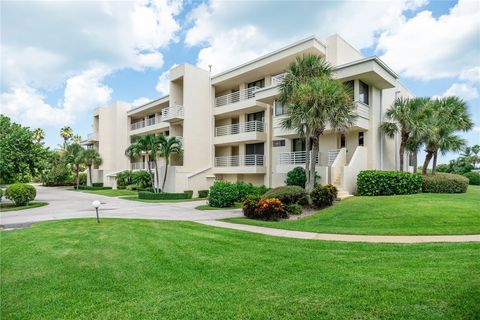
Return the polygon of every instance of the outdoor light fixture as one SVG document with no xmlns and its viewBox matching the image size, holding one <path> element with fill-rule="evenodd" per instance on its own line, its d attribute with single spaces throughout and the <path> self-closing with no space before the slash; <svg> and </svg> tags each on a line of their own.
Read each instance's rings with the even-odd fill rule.
<svg viewBox="0 0 480 320">
<path fill-rule="evenodd" d="M 99 217 L 99 213 L 98 211 L 101 204 L 100 201 L 96 200 L 92 202 L 92 206 L 96 209 L 96 213 L 97 223 L 100 223 Z"/>
</svg>

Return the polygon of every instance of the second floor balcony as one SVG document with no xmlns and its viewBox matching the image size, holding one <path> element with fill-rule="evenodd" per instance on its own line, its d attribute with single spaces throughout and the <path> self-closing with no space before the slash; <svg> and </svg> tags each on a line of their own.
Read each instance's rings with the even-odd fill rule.
<svg viewBox="0 0 480 320">
<path fill-rule="evenodd" d="M 233 144 L 241 142 L 248 143 L 253 143 L 262 142 L 266 140 L 265 123 L 261 121 L 249 121 L 245 122 L 215 127 L 215 134 L 214 143 L 217 145 L 222 145 Z"/>
<path fill-rule="evenodd" d="M 215 157 L 214 168 L 214 173 L 225 174 L 256 174 L 254 173 L 262 174 L 266 173 L 266 168 L 264 164 L 264 154 L 247 154 L 243 155 L 223 156 Z"/>
</svg>

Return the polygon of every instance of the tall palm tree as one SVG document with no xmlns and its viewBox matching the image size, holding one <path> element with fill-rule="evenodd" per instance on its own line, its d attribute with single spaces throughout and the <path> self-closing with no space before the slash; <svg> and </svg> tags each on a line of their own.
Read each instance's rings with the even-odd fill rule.
<svg viewBox="0 0 480 320">
<path fill-rule="evenodd" d="M 412 99 L 400 97 L 396 99 L 390 109 L 387 110 L 385 114 L 386 121 L 381 124 L 380 128 L 388 137 L 393 138 L 396 133 L 400 133 L 400 146 L 399 151 L 400 167 L 400 171 L 404 171 L 404 156 L 410 136 L 414 133 L 418 135 L 421 125 L 422 112 L 429 99 L 425 98 L 416 98 Z M 416 144 L 411 141 L 410 146 L 412 148 L 417 152 L 415 145 L 419 147 L 418 143 Z"/>
<path fill-rule="evenodd" d="M 85 150 L 80 144 L 74 143 L 69 145 L 68 144 L 66 151 L 65 159 L 67 163 L 73 166 L 75 173 L 76 189 L 78 189 L 79 185 L 79 175 L 82 168 L 83 163 L 84 165 L 84 160 Z"/>
<path fill-rule="evenodd" d="M 308 173 L 310 169 L 310 143 L 312 132 L 307 122 L 308 118 L 309 106 L 295 103 L 292 98 L 294 93 L 300 85 L 308 82 L 311 80 L 324 76 L 331 77 L 334 69 L 323 59 L 319 56 L 310 54 L 305 56 L 298 56 L 288 67 L 286 71 L 286 75 L 280 87 L 280 95 L 279 100 L 287 109 L 288 117 L 284 118 L 281 123 L 282 127 L 288 130 L 294 129 L 301 138 L 305 139 L 306 150 L 305 171 Z M 307 173 L 307 178 L 306 187 L 309 188 L 314 185 L 314 181 L 310 181 L 310 175 Z"/>
<path fill-rule="evenodd" d="M 475 164 L 480 163 L 480 155 L 479 157 L 480 149 L 480 145 L 477 144 L 473 146 L 472 145 L 471 149 L 474 155 L 474 162 L 473 164 L 475 168 L 476 166 L 477 165 Z"/>
<path fill-rule="evenodd" d="M 162 190 L 164 190 L 168 171 L 168 168 L 170 163 L 170 159 L 172 155 L 183 156 L 182 143 L 178 138 L 174 137 L 167 138 L 162 134 L 156 137 L 160 147 L 159 150 L 159 155 L 165 159 L 165 169 L 163 181 L 162 186 Z"/>
<path fill-rule="evenodd" d="M 147 135 L 138 137 L 136 141 L 129 146 L 125 151 L 126 156 L 132 158 L 144 155 L 147 155 L 147 168 L 150 175 L 151 180 L 151 184 L 156 193 L 154 178 L 151 174 L 151 163 L 153 162 L 155 163 L 155 167 L 157 179 L 157 188 L 159 184 L 158 181 L 158 168 L 156 158 L 159 148 L 157 138 L 153 135 Z"/>
<path fill-rule="evenodd" d="M 75 143 L 80 144 L 82 139 L 81 140 L 81 136 L 77 134 L 75 135 L 74 135 L 72 139 L 73 143 Z"/>
<path fill-rule="evenodd" d="M 92 166 L 97 166 L 101 164 L 102 163 L 102 159 L 98 152 L 94 149 L 85 149 L 82 153 L 83 163 L 88 167 L 90 184 L 88 185 L 92 185 L 93 180 L 92 179 Z"/>
<path fill-rule="evenodd" d="M 64 139 L 64 143 L 63 148 L 65 151 L 69 140 L 73 137 L 73 131 L 71 127 L 67 126 L 66 126 L 60 129 L 60 136 Z"/>
<path fill-rule="evenodd" d="M 34 133 L 34 138 L 37 143 L 41 143 L 43 141 L 45 137 L 45 133 L 43 129 L 39 128 L 38 128 L 34 130 L 33 135 Z"/>
<path fill-rule="evenodd" d="M 351 97 L 351 93 L 348 87 L 342 83 L 327 76 L 317 77 L 299 85 L 296 90 L 292 93 L 291 99 L 293 105 L 302 106 L 306 108 L 307 119 L 305 119 L 305 125 L 309 128 L 312 140 L 312 154 L 310 160 L 310 167 L 308 171 L 309 177 L 309 184 L 306 191 L 310 192 L 313 190 L 315 178 L 315 168 L 319 151 L 319 141 L 320 137 L 328 127 L 335 132 L 344 132 L 353 125 L 357 116 L 355 110 L 355 104 Z"/>
<path fill-rule="evenodd" d="M 467 104 L 460 98 L 452 96 L 453 97 L 437 98 L 429 103 L 425 111 L 426 115 L 425 122 L 425 131 L 423 138 L 426 148 L 426 156 L 422 170 L 422 174 L 426 174 L 430 162 L 433 157 L 432 174 L 435 174 L 438 154 L 439 150 L 443 154 L 449 151 L 460 151 L 466 141 L 454 133 L 460 131 L 468 131 L 473 127 L 473 123 L 468 112 Z"/>
</svg>

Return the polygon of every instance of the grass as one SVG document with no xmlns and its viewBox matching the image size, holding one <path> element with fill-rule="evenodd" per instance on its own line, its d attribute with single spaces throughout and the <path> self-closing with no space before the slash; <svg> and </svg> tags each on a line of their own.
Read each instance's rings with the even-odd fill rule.
<svg viewBox="0 0 480 320">
<path fill-rule="evenodd" d="M 298 220 L 272 221 L 261 221 L 244 218 L 238 218 L 226 219 L 226 221 L 247 224 L 292 230 L 309 231 L 327 233 L 396 235 L 438 235 L 461 234 L 480 234 L 480 187 L 470 185 L 466 194 L 422 194 L 398 196 L 370 197 L 354 197 L 346 199 L 313 215 Z"/>
<path fill-rule="evenodd" d="M 112 197 L 127 196 L 134 196 L 138 194 L 136 191 L 134 191 L 123 189 L 120 190 L 116 189 L 93 190 L 79 190 L 69 189 L 69 190 L 81 192 L 94 194 Z"/>
<path fill-rule="evenodd" d="M 98 226 L 93 218 L 37 224 L 25 229 L 1 232 L 1 315 L 6 319 L 326 319 L 475 319 L 480 313 L 480 305 L 477 298 L 480 293 L 480 243 L 399 245 L 328 242 L 278 238 L 231 230 L 208 227 L 189 222 L 180 222 L 104 219 Z"/>
<path fill-rule="evenodd" d="M 120 198 L 122 199 L 142 202 L 153 203 L 176 203 L 185 202 L 198 201 L 205 200 L 208 198 L 200 198 L 184 199 L 164 200 L 159 200 L 143 199 L 139 199 L 138 196 L 128 196 Z"/>
<path fill-rule="evenodd" d="M 202 205 L 195 207 L 195 209 L 200 210 L 224 210 L 235 209 L 242 208 L 242 203 L 235 203 L 234 206 L 230 207 L 225 207 L 221 208 L 217 207 L 213 207 L 208 205 Z"/>
<path fill-rule="evenodd" d="M 46 202 L 31 202 L 26 206 L 18 206 L 13 203 L 9 202 L 4 202 L 0 203 L 0 208 L 1 212 L 16 211 L 30 209 L 44 206 L 49 204 Z"/>
</svg>

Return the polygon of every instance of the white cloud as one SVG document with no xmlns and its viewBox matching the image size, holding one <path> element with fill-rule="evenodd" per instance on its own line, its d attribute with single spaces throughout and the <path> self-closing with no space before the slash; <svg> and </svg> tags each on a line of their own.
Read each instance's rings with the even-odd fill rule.
<svg viewBox="0 0 480 320">
<path fill-rule="evenodd" d="M 447 89 L 443 95 L 444 97 L 449 96 L 457 96 L 467 101 L 470 101 L 475 99 L 479 97 L 479 93 L 477 88 L 469 84 L 463 83 L 455 83 L 451 85 L 451 87 Z"/>
<path fill-rule="evenodd" d="M 480 66 L 476 66 L 476 67 L 462 71 L 459 77 L 462 81 L 463 80 L 476 83 L 480 82 Z"/>
<path fill-rule="evenodd" d="M 151 101 L 149 98 L 144 97 L 140 97 L 132 101 L 130 104 L 133 107 L 137 107 L 145 104 Z"/>
<path fill-rule="evenodd" d="M 383 52 L 382 59 L 397 71 L 408 77 L 425 80 L 458 76 L 469 77 L 473 71 L 475 75 L 475 69 L 480 63 L 480 49 L 478 45 L 478 36 L 480 28 L 480 8 L 477 1 L 468 1 L 460 0 L 448 13 L 435 19 L 430 11 L 424 11 L 419 13 L 411 19 L 406 19 L 395 28 L 383 32 L 379 38 L 377 50 Z"/>
<path fill-rule="evenodd" d="M 158 81 L 155 88 L 157 92 L 158 92 L 162 95 L 166 95 L 169 94 L 169 88 L 170 80 L 169 73 L 170 75 L 170 70 L 175 67 L 179 65 L 175 64 L 170 68 L 171 69 L 164 71 L 166 72 L 161 73 L 158 79 Z"/>
<path fill-rule="evenodd" d="M 474 126 L 473 131 L 478 132 L 480 132 L 480 127 L 475 127 Z"/>
</svg>

